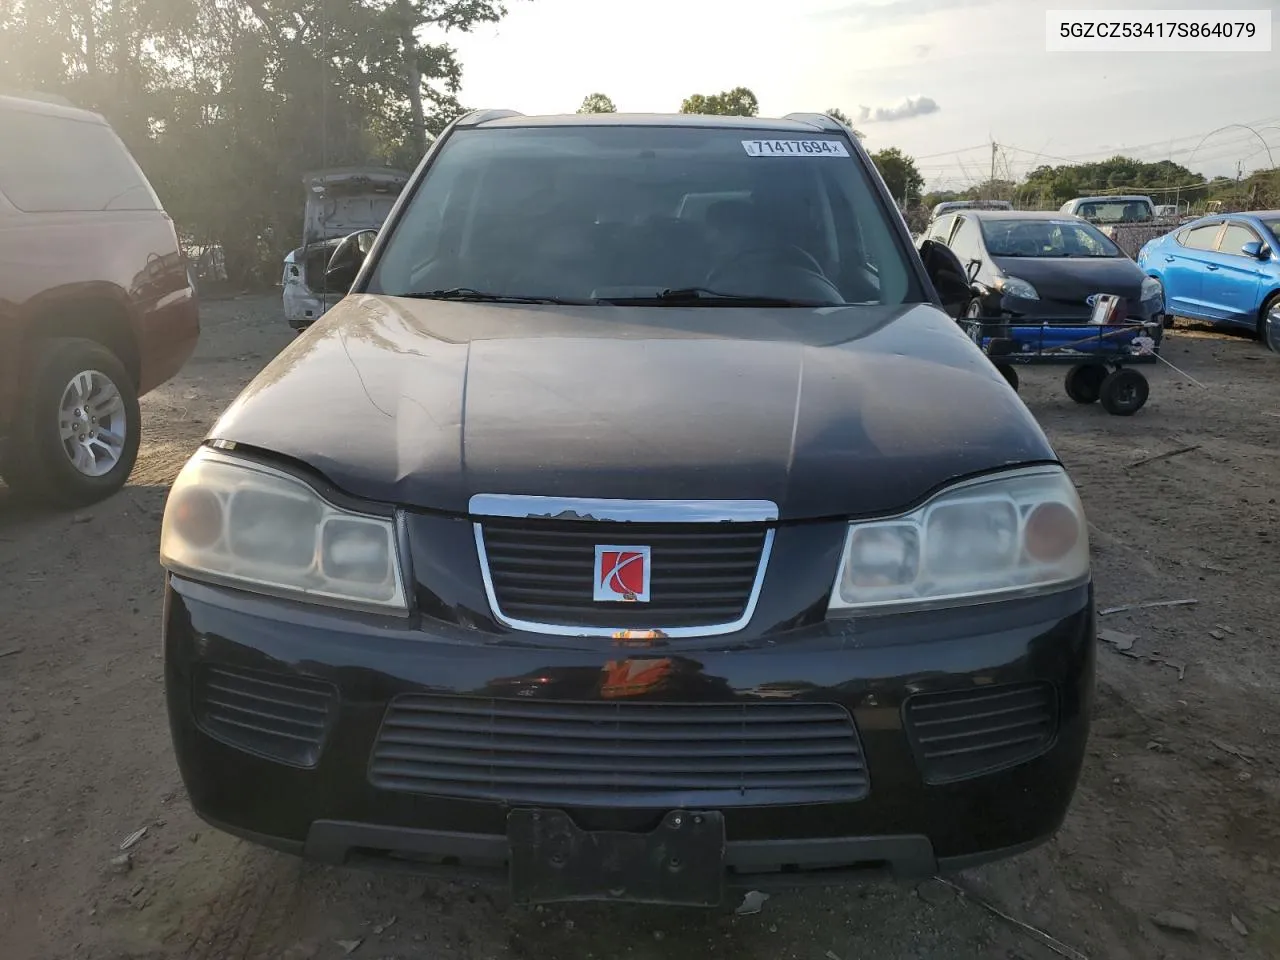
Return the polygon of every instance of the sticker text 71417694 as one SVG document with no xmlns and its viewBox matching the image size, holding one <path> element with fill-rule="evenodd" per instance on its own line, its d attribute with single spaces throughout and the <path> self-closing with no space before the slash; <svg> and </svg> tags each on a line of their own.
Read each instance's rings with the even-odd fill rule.
<svg viewBox="0 0 1280 960">
<path fill-rule="evenodd" d="M 747 140 L 741 141 L 748 156 L 756 157 L 795 157 L 800 156 L 823 157 L 849 157 L 848 150 L 842 141 L 835 139 L 810 139 L 806 140 Z"/>
</svg>

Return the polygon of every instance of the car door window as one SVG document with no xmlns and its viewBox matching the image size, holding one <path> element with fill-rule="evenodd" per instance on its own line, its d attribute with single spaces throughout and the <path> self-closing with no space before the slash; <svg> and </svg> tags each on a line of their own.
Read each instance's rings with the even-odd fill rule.
<svg viewBox="0 0 1280 960">
<path fill-rule="evenodd" d="M 949 238 L 952 227 L 956 218 L 955 214 L 949 214 L 937 218 L 930 227 L 927 236 L 930 239 L 946 244 Z"/>
<path fill-rule="evenodd" d="M 1243 224 L 1229 223 L 1226 228 L 1218 245 L 1218 252 L 1225 255 L 1244 256 L 1241 249 L 1243 245 L 1252 242 L 1258 242 L 1259 238 L 1253 230 Z"/>
<path fill-rule="evenodd" d="M 106 124 L 21 111 L 6 111 L 3 121 L 4 137 L 0 137 L 0 187 L 17 209 L 31 213 L 158 209 L 156 198 L 121 142 Z"/>
<path fill-rule="evenodd" d="M 1190 250 L 1212 251 L 1216 249 L 1217 240 L 1222 224 L 1218 222 L 1194 228 L 1187 232 L 1182 244 Z"/>
<path fill-rule="evenodd" d="M 949 244 L 966 268 L 971 260 L 982 260 L 982 251 L 978 236 L 977 224 L 973 220 L 966 218 L 961 218 Z"/>
</svg>

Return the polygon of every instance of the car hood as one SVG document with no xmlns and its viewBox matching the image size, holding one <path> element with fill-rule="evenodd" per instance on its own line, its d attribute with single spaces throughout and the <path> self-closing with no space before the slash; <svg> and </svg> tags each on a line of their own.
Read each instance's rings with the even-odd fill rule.
<svg viewBox="0 0 1280 960">
<path fill-rule="evenodd" d="M 1064 300 L 1083 303 L 1085 298 L 1096 293 L 1112 294 L 1139 301 L 1141 286 L 1146 275 L 1135 262 L 1125 257 L 1063 257 L 1051 258 L 993 257 L 993 262 L 1003 274 L 1025 280 L 1034 286 L 1042 299 Z"/>
<path fill-rule="evenodd" d="M 882 514 L 910 506 L 952 479 L 996 468 L 1056 459 L 1044 435 L 1016 394 L 950 318 L 931 305 L 802 309 L 568 307 L 468 304 L 357 295 L 347 297 L 268 365 L 227 410 L 208 436 L 301 461 L 353 496 L 462 514 L 479 493 L 630 499 L 769 499 L 786 519 Z"/>
</svg>

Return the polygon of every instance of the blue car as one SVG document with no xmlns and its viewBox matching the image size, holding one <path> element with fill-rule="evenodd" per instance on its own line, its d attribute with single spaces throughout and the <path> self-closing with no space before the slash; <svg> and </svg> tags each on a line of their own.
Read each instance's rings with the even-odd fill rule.
<svg viewBox="0 0 1280 960">
<path fill-rule="evenodd" d="M 1137 261 L 1141 269 L 1162 283 L 1168 312 L 1175 315 L 1252 330 L 1275 350 L 1280 342 L 1280 211 L 1208 216 L 1184 225 L 1174 232 L 1152 240 L 1140 250 Z"/>
</svg>

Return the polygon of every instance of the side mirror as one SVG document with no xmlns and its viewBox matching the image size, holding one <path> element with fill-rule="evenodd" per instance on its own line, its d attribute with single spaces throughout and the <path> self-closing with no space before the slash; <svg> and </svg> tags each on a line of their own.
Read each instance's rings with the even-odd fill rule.
<svg viewBox="0 0 1280 960">
<path fill-rule="evenodd" d="M 339 243 L 327 264 L 325 275 L 326 289 L 344 294 L 349 291 L 366 259 L 377 236 L 377 230 L 362 230 L 347 236 Z"/>
<path fill-rule="evenodd" d="M 1251 241 L 1242 245 L 1241 252 L 1245 256 L 1257 259 L 1268 259 L 1270 252 L 1266 245 L 1259 241 Z"/>
<path fill-rule="evenodd" d="M 920 254 L 927 273 L 944 307 L 951 316 L 960 318 L 972 296 L 971 288 L 965 269 L 956 255 L 950 248 L 934 240 L 925 240 L 920 247 Z"/>
</svg>

